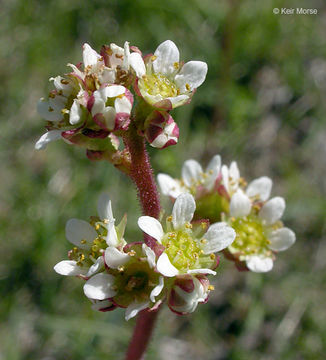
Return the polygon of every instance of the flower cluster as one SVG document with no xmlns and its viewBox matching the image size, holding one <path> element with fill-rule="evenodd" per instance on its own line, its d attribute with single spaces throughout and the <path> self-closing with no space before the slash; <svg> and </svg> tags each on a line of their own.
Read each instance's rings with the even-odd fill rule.
<svg viewBox="0 0 326 360">
<path fill-rule="evenodd" d="M 172 41 L 168 40 L 158 46 L 155 53 L 143 56 L 138 48 L 131 46 L 126 41 L 123 48 L 114 44 L 104 45 L 99 54 L 87 44 L 83 44 L 83 62 L 76 65 L 68 64 L 72 71 L 62 76 L 50 78 L 54 86 L 46 98 L 41 98 L 38 104 L 38 112 L 47 122 L 46 126 L 47 132 L 36 142 L 35 149 L 43 149 L 50 142 L 61 138 L 69 144 L 73 144 L 86 148 L 88 157 L 93 160 L 106 159 L 117 165 L 128 163 L 128 151 L 119 150 L 120 142 L 119 138 L 124 136 L 131 123 L 136 127 L 138 133 L 143 135 L 152 147 L 163 148 L 177 143 L 180 130 L 170 114 L 170 110 L 189 102 L 196 88 L 202 84 L 205 79 L 207 71 L 206 63 L 199 61 L 190 61 L 183 65 L 180 61 L 178 48 Z M 135 107 L 134 103 L 134 97 L 138 98 Z"/>
<path fill-rule="evenodd" d="M 206 275 L 216 275 L 215 270 L 219 263 L 219 257 L 215 254 L 231 245 L 236 235 L 234 230 L 224 222 L 209 225 L 208 221 L 192 222 L 196 205 L 193 197 L 189 194 L 182 194 L 177 198 L 173 207 L 172 214 L 166 217 L 164 227 L 157 219 L 147 216 L 139 217 L 138 226 L 146 233 L 154 238 L 161 246 L 161 250 L 156 252 L 144 243 L 136 242 L 127 243 L 124 238 L 124 232 L 126 224 L 126 216 L 117 227 L 111 210 L 111 202 L 107 195 L 101 195 L 98 206 L 98 217 L 92 217 L 90 223 L 82 220 L 72 219 L 67 222 L 66 229 L 66 237 L 75 246 L 68 253 L 69 260 L 64 260 L 55 265 L 54 270 L 61 275 L 77 276 L 85 280 L 84 293 L 93 303 L 93 308 L 100 311 L 110 311 L 118 307 L 126 308 L 126 319 L 133 317 L 144 308 L 154 312 L 166 299 L 171 310 L 179 314 L 186 314 L 194 311 L 198 303 L 207 301 L 209 293 L 213 288 Z"/>
<path fill-rule="evenodd" d="M 266 272 L 272 270 L 275 253 L 288 249 L 295 241 L 295 235 L 293 231 L 283 225 L 281 218 L 285 209 L 285 200 L 281 197 L 276 197 L 269 199 L 272 187 L 272 180 L 264 176 L 254 180 L 247 185 L 246 181 L 242 178 L 236 162 L 232 162 L 230 166 L 222 165 L 220 155 L 215 155 L 205 170 L 205 172 L 197 161 L 193 160 L 186 161 L 183 166 L 181 179 L 174 179 L 166 174 L 158 174 L 158 180 L 162 193 L 174 200 L 183 193 L 193 194 L 197 206 L 194 218 L 201 219 L 207 219 L 212 222 L 223 221 L 236 231 L 236 239 L 224 251 L 225 256 L 234 261 L 239 269 L 244 270 L 248 269 L 255 272 Z"/>
</svg>

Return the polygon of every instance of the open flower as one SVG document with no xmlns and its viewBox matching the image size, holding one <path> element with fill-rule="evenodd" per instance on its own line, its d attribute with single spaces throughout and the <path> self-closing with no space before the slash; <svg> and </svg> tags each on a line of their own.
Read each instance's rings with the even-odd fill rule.
<svg viewBox="0 0 326 360">
<path fill-rule="evenodd" d="M 164 286 L 164 278 L 154 271 L 155 263 L 155 254 L 147 245 L 139 243 L 130 243 L 120 250 L 116 247 L 110 246 L 106 249 L 104 257 L 106 267 L 105 271 L 95 275 L 86 282 L 84 286 L 84 292 L 86 296 L 95 302 L 96 309 L 102 311 L 109 311 L 104 309 L 111 309 L 112 306 L 126 308 L 125 318 L 128 320 L 137 315 L 139 311 L 148 308 L 153 308 L 156 302 L 156 298 L 161 294 Z M 107 301 L 102 306 L 102 301 Z"/>
<path fill-rule="evenodd" d="M 235 240 L 227 249 L 230 255 L 237 261 L 244 262 L 248 269 L 255 272 L 266 272 L 271 270 L 273 266 L 274 252 L 284 251 L 294 244 L 295 240 L 295 235 L 293 231 L 283 225 L 280 220 L 285 210 L 285 200 L 281 197 L 275 197 L 268 200 L 271 190 L 272 184 L 272 180 L 267 177 L 262 177 L 255 180 L 249 184 L 245 192 L 240 188 L 232 195 L 230 203 L 230 210 L 228 220 L 229 225 L 235 230 L 237 235 Z"/>
<path fill-rule="evenodd" d="M 190 194 L 182 194 L 176 200 L 173 208 L 172 215 L 167 218 L 166 223 L 166 228 L 164 231 L 161 224 L 155 217 L 143 216 L 139 218 L 138 223 L 139 227 L 146 233 L 154 238 L 165 247 L 164 252 L 158 257 L 156 268 L 163 275 L 167 277 L 172 277 L 184 274 L 216 274 L 212 269 L 216 268 L 218 261 L 215 253 L 222 250 L 230 245 L 233 241 L 235 237 L 235 231 L 224 223 L 215 223 L 208 227 L 206 222 L 201 222 L 198 226 L 194 226 L 190 223 L 193 217 L 196 207 L 194 199 Z"/>
<path fill-rule="evenodd" d="M 174 199 L 183 193 L 190 193 L 197 198 L 198 193 L 206 193 L 213 190 L 219 178 L 221 167 L 221 159 L 219 155 L 214 155 L 204 172 L 201 165 L 197 161 L 192 159 L 185 161 L 182 167 L 182 176 L 181 180 L 173 178 L 166 174 L 158 174 L 157 180 L 162 193 Z"/>
<path fill-rule="evenodd" d="M 197 88 L 204 82 L 207 71 L 207 63 L 200 61 L 189 61 L 183 65 L 179 59 L 179 51 L 175 44 L 170 40 L 166 40 L 157 47 L 153 56 L 148 56 L 144 62 L 140 54 L 135 52 L 130 55 L 130 65 L 135 71 L 137 78 L 136 89 L 137 93 L 141 96 L 151 105 L 168 110 L 182 105 L 190 101 L 194 91 Z"/>
<path fill-rule="evenodd" d="M 126 223 L 126 217 L 124 217 L 119 225 L 115 228 L 115 220 L 112 213 L 111 202 L 107 194 L 102 194 L 99 199 L 98 204 L 98 211 L 99 217 L 92 217 L 90 223 L 79 219 L 69 219 L 66 225 L 66 238 L 75 246 L 68 254 L 69 260 L 63 260 L 54 266 L 54 270 L 61 275 L 74 276 L 79 276 L 88 278 L 104 269 L 104 261 L 103 256 L 105 249 L 109 246 L 120 248 L 126 244 L 123 236 Z"/>
<path fill-rule="evenodd" d="M 104 84 L 112 84 L 116 83 L 124 85 L 119 80 L 121 71 L 126 72 L 129 68 L 129 55 L 130 57 L 129 43 L 125 41 L 124 48 L 122 48 L 113 43 L 108 46 L 103 46 L 103 47 L 100 55 L 86 43 L 83 46 L 83 70 L 81 64 L 76 65 L 68 64 L 73 70 L 72 74 L 81 82 L 83 88 L 93 91 L 100 88 Z"/>
</svg>

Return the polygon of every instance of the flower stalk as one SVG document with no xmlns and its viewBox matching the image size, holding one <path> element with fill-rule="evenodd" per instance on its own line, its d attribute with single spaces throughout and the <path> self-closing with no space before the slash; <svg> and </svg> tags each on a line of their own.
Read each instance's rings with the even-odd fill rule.
<svg viewBox="0 0 326 360">
<path fill-rule="evenodd" d="M 148 154 L 146 148 L 144 137 L 138 135 L 136 127 L 132 121 L 127 134 L 124 139 L 125 144 L 129 151 L 131 162 L 129 175 L 136 187 L 143 214 L 158 219 L 160 212 L 160 203 L 159 196 Z M 150 312 L 143 310 L 138 316 L 131 341 L 126 354 L 126 360 L 135 360 L 142 359 L 150 340 L 159 311 Z M 157 249 L 156 241 L 150 236 L 144 233 L 144 242 L 153 249 Z"/>
</svg>

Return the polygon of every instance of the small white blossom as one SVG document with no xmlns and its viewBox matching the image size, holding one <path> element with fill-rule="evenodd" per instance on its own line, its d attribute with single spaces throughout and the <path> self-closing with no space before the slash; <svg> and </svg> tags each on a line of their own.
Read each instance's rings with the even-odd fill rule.
<svg viewBox="0 0 326 360">
<path fill-rule="evenodd" d="M 230 245 L 233 241 L 235 237 L 235 231 L 224 223 L 218 223 L 212 224 L 209 228 L 205 227 L 206 223 L 203 223 L 203 234 L 196 234 L 196 231 L 190 223 L 193 217 L 196 207 L 194 199 L 190 194 L 182 194 L 176 199 L 171 216 L 167 218 L 167 228 L 164 232 L 162 225 L 157 219 L 147 216 L 143 216 L 139 218 L 138 223 L 139 227 L 146 233 L 154 238 L 161 244 L 165 246 L 165 250 L 160 256 L 157 261 L 157 270 L 163 275 L 167 277 L 172 277 L 183 274 L 216 274 L 210 267 L 216 267 L 216 258 L 214 253 L 222 250 Z"/>
<path fill-rule="evenodd" d="M 201 165 L 195 160 L 191 159 L 185 162 L 182 167 L 182 176 L 181 180 L 175 179 L 166 174 L 158 174 L 157 180 L 163 194 L 175 199 L 180 194 L 189 192 L 195 195 L 198 189 L 199 188 L 204 189 L 205 192 L 209 192 L 213 190 L 219 178 L 221 170 L 221 159 L 219 155 L 215 155 L 211 160 L 204 172 Z"/>
<path fill-rule="evenodd" d="M 137 86 L 137 90 L 142 97 L 150 104 L 160 108 L 171 109 L 184 104 L 190 101 L 194 90 L 200 86 L 204 82 L 207 71 L 207 63 L 200 61 L 190 61 L 182 65 L 179 59 L 179 51 L 175 44 L 170 40 L 166 40 L 165 42 L 161 43 L 155 51 L 153 56 L 147 58 L 148 62 L 145 64 L 140 54 L 135 52 L 130 55 L 130 65 L 134 70 L 138 79 Z"/>
<path fill-rule="evenodd" d="M 232 196 L 230 202 L 230 214 L 229 224 L 236 230 L 237 234 L 236 240 L 229 246 L 228 250 L 246 264 L 249 270 L 256 272 L 266 272 L 271 270 L 273 266 L 274 255 L 273 252 L 284 251 L 294 244 L 295 240 L 295 235 L 293 231 L 283 226 L 280 221 L 285 209 L 285 200 L 281 197 L 275 197 L 268 200 L 271 190 L 272 184 L 272 180 L 267 177 L 262 177 L 251 182 L 245 191 L 239 188 L 236 191 Z"/>
</svg>

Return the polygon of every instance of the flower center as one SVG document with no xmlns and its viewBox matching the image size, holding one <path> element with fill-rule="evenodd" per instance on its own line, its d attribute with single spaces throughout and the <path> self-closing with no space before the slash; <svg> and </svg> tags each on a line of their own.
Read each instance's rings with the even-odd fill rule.
<svg viewBox="0 0 326 360">
<path fill-rule="evenodd" d="M 229 248 L 232 253 L 240 252 L 243 256 L 261 254 L 265 254 L 270 251 L 268 247 L 269 241 L 265 234 L 264 228 L 261 223 L 259 219 L 255 217 L 245 217 L 241 218 L 231 218 L 231 225 L 236 232 L 236 239 Z"/>
<path fill-rule="evenodd" d="M 146 75 L 141 79 L 139 83 L 140 87 L 146 91 L 149 95 L 160 95 L 164 98 L 170 97 L 174 97 L 178 95 L 178 90 L 175 84 L 166 77 L 164 75 L 158 74 L 152 74 L 150 75 Z"/>
<path fill-rule="evenodd" d="M 168 232 L 163 239 L 162 244 L 166 247 L 165 251 L 173 265 L 180 270 L 187 270 L 191 268 L 198 268 L 199 257 L 202 252 L 197 243 L 192 237 L 192 233 L 190 229 L 185 229 L 174 232 Z"/>
</svg>

